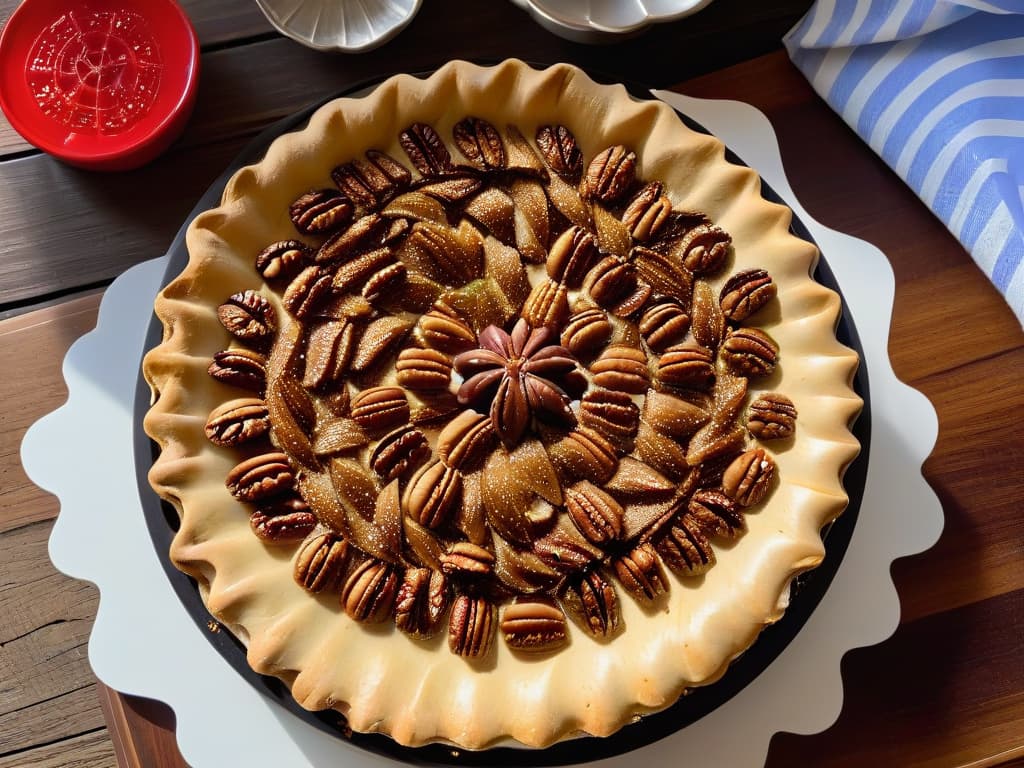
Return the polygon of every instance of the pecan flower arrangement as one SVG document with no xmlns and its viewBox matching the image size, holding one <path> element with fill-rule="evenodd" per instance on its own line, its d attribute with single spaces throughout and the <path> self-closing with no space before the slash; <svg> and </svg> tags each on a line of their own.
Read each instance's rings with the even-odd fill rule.
<svg viewBox="0 0 1024 768">
<path fill-rule="evenodd" d="M 705 621 L 694 596 L 724 598 L 752 522 L 778 492 L 789 470 L 780 457 L 800 448 L 805 416 L 805 384 L 794 393 L 780 370 L 789 364 L 789 349 L 775 335 L 789 283 L 800 283 L 793 300 L 834 313 L 832 296 L 807 278 L 808 252 L 784 263 L 773 239 L 757 264 L 756 238 L 746 218 L 724 209 L 740 225 L 738 238 L 711 212 L 683 202 L 667 163 L 646 162 L 644 137 L 599 141 L 552 117 L 567 112 L 534 106 L 515 121 L 493 109 L 432 117 L 413 111 L 390 137 L 330 124 L 353 139 L 323 167 L 322 181 L 261 203 L 265 221 L 238 220 L 246 231 L 230 244 L 230 291 L 216 299 L 214 333 L 201 357 L 206 389 L 203 436 L 222 468 L 221 487 L 236 505 L 217 514 L 232 531 L 246 517 L 251 539 L 274 565 L 259 573 L 225 555 L 217 568 L 207 553 L 217 537 L 183 502 L 183 539 L 173 555 L 211 591 L 207 602 L 230 621 L 246 631 L 263 618 L 232 622 L 264 600 L 261 616 L 281 616 L 250 640 L 250 660 L 292 682 L 293 694 L 308 707 L 344 704 L 355 728 L 377 721 L 404 744 L 439 738 L 481 747 L 504 734 L 539 745 L 576 730 L 608 733 L 634 713 L 667 704 L 684 686 L 713 679 L 763 624 L 774 619 L 789 578 L 821 557 L 817 529 L 841 509 L 838 473 L 852 455 L 845 428 L 857 405 L 846 384 L 854 361 L 830 335 L 820 343 L 841 363 L 826 385 L 841 426 L 823 430 L 817 413 L 808 429 L 843 445 L 830 455 L 822 492 L 829 498 L 793 504 L 809 514 L 792 525 L 811 531 L 768 576 L 758 615 L 734 626 L 735 638 L 711 643 L 709 669 L 642 676 L 650 690 L 587 714 L 597 695 L 531 726 L 459 724 L 458 704 L 441 693 L 445 723 L 421 733 L 419 720 L 397 718 L 386 704 L 353 700 L 361 666 L 327 671 L 330 652 L 320 650 L 300 666 L 289 649 L 357 647 L 401 673 L 407 656 L 446 677 L 468 675 L 468 690 L 483 691 L 483 670 L 494 664 L 526 675 L 529 660 L 575 670 L 574 653 L 632 658 L 645 644 L 669 642 L 688 621 Z M 175 465 L 163 417 L 174 409 L 159 401 L 147 424 L 165 449 L 155 481 L 166 496 L 179 503 L 189 459 Z M 239 596 L 211 588 L 216 573 L 251 573 L 259 596 Z M 755 223 L 794 251 L 774 207 L 759 201 Z M 560 74 L 520 74 L 548 90 L 575 77 L 581 94 L 592 89 L 565 67 Z M 267 184 L 260 167 L 240 175 L 228 197 Z M 148 373 L 163 402 L 165 357 L 151 361 Z M 175 301 L 190 301 L 188 279 L 165 291 L 165 308 Z M 268 575 L 286 567 L 302 600 Z M 457 65 L 437 78 L 460 95 Z M 676 626 L 666 634 L 645 624 L 671 620 Z M 807 355 L 798 333 L 793 366 Z M 720 585 L 714 577 L 720 559 L 728 561 Z"/>
</svg>

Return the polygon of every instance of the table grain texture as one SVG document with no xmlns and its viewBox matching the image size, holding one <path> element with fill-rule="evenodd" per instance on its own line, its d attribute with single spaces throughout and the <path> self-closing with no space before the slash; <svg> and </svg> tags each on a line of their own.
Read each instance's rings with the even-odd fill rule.
<svg viewBox="0 0 1024 768">
<path fill-rule="evenodd" d="M 940 768 L 1024 766 L 1024 453 L 1018 425 L 1024 409 L 1024 332 L 1002 299 L 946 229 L 812 91 L 781 50 L 780 37 L 809 8 L 810 0 L 719 0 L 699 14 L 609 46 L 583 46 L 555 38 L 507 1 L 427 0 L 411 26 L 382 48 L 360 55 L 318 54 L 276 34 L 251 0 L 182 0 L 204 46 L 198 104 L 185 134 L 165 155 L 143 170 L 112 175 L 76 171 L 34 151 L 0 118 L 0 538 L 0 766 L 176 768 L 185 764 L 175 748 L 173 713 L 157 702 L 119 694 L 96 682 L 85 651 L 99 596 L 92 586 L 57 573 L 47 558 L 47 540 L 59 506 L 56 499 L 31 484 L 19 462 L 19 444 L 30 424 L 65 401 L 60 365 L 70 343 L 94 326 L 102 290 L 129 266 L 162 254 L 196 200 L 242 147 L 267 124 L 355 83 L 396 72 L 428 70 L 456 57 L 489 62 L 512 56 L 539 63 L 569 61 L 607 74 L 700 97 L 738 99 L 760 108 L 775 125 L 791 185 L 810 214 L 826 225 L 874 243 L 887 255 L 895 271 L 897 292 L 888 347 L 897 376 L 929 397 L 939 416 L 939 439 L 923 470 L 945 510 L 945 531 L 931 551 L 897 561 L 892 570 L 901 601 L 901 625 L 889 641 L 848 653 L 842 662 L 845 701 L 837 723 L 819 735 L 778 734 L 772 741 L 767 766 L 916 766 Z M 9 16 L 17 0 L 0 0 L 0 21 Z"/>
</svg>

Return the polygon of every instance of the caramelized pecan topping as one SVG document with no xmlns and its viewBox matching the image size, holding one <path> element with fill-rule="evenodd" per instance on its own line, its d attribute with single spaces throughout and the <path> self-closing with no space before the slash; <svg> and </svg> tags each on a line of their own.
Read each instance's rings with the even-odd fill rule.
<svg viewBox="0 0 1024 768">
<path fill-rule="evenodd" d="M 296 199 L 289 208 L 289 215 L 296 228 L 300 233 L 308 235 L 320 235 L 330 233 L 347 225 L 352 219 L 354 208 L 350 200 L 338 190 L 324 189 L 309 192 Z"/>
<path fill-rule="evenodd" d="M 209 375 L 216 380 L 226 384 L 262 394 L 266 385 L 266 361 L 263 355 L 247 349 L 230 349 L 215 353 L 208 369 Z"/>
<path fill-rule="evenodd" d="M 410 568 L 405 571 L 402 582 L 399 588 L 395 605 L 395 616 L 396 626 L 405 633 L 418 638 L 427 638 L 433 636 L 438 631 L 449 604 L 450 591 L 446 578 L 442 572 L 428 568 Z"/>
<path fill-rule="evenodd" d="M 486 656 L 492 647 L 496 618 L 496 607 L 483 597 L 473 597 L 464 594 L 458 596 L 453 605 L 449 621 L 449 633 L 448 637 L 450 650 L 457 655 L 469 658 L 476 658 Z"/>
<path fill-rule="evenodd" d="M 636 161 L 636 154 L 621 145 L 615 145 L 598 154 L 591 162 L 587 169 L 583 184 L 583 196 L 588 199 L 593 199 L 605 204 L 613 203 L 627 193 L 631 188 L 635 179 Z"/>
<path fill-rule="evenodd" d="M 233 496 L 241 501 L 254 502 L 285 492 L 293 487 L 294 477 L 287 455 L 279 451 L 256 456 L 238 463 L 229 473 L 226 480 L 227 487 Z"/>
<path fill-rule="evenodd" d="M 507 644 L 514 650 L 525 653 L 542 653 L 557 650 L 568 642 L 564 613 L 549 600 L 523 600 L 515 601 L 506 607 L 501 618 L 500 628 Z"/>
<path fill-rule="evenodd" d="M 296 240 L 284 240 L 275 243 L 265 248 L 257 255 L 255 263 L 256 269 L 266 280 L 291 279 L 312 259 L 312 249 L 301 242 Z"/>
<path fill-rule="evenodd" d="M 350 553 L 349 543 L 331 532 L 326 531 L 314 536 L 307 538 L 297 552 L 294 567 L 294 577 L 297 583 L 312 593 L 340 591 L 344 579 L 345 569 Z"/>
<path fill-rule="evenodd" d="M 785 439 L 790 437 L 794 434 L 796 426 L 797 410 L 789 398 L 779 393 L 765 393 L 750 405 L 748 414 L 747 427 L 751 434 L 761 440 Z"/>
<path fill-rule="evenodd" d="M 744 453 L 733 461 L 726 470 L 722 478 L 722 487 L 724 494 L 741 506 L 748 507 L 757 504 L 765 497 L 773 482 L 775 473 L 775 462 L 763 449 L 757 448 Z"/>
<path fill-rule="evenodd" d="M 215 444 L 221 446 L 233 446 L 256 439 L 267 433 L 270 427 L 269 415 L 266 404 L 262 400 L 251 398 L 244 398 L 226 402 L 212 411 L 205 426 L 205 432 L 208 439 Z"/>
<path fill-rule="evenodd" d="M 340 592 L 341 607 L 357 622 L 381 622 L 393 616 L 398 630 L 421 639 L 439 632 L 448 610 L 448 643 L 453 653 L 473 658 L 488 654 L 499 624 L 508 647 L 522 653 L 556 651 L 567 643 L 566 614 L 597 639 L 613 636 L 623 625 L 611 573 L 636 600 L 649 606 L 670 588 L 664 567 L 689 578 L 715 565 L 713 540 L 741 535 L 746 509 L 764 499 L 774 482 L 775 462 L 761 449 L 743 451 L 750 436 L 766 440 L 792 436 L 797 410 L 784 395 L 766 393 L 747 407 L 747 379 L 773 372 L 779 349 L 765 331 L 742 325 L 778 293 L 765 270 L 740 270 L 718 291 L 706 277 L 725 268 L 732 239 L 699 212 L 674 212 L 662 181 L 637 178 L 638 156 L 623 145 L 609 146 L 588 161 L 565 126 L 542 125 L 533 147 L 513 125 L 502 129 L 469 115 L 451 128 L 457 161 L 433 126 L 419 122 L 401 132 L 398 140 L 414 169 L 375 149 L 339 165 L 330 173 L 338 189 L 313 190 L 294 201 L 288 212 L 298 231 L 314 240 L 279 239 L 259 252 L 254 265 L 280 302 L 250 290 L 236 293 L 217 309 L 222 325 L 247 347 L 216 353 L 209 375 L 260 396 L 225 401 L 211 413 L 205 428 L 211 442 L 228 448 L 253 440 L 260 455 L 239 460 L 225 480 L 234 497 L 251 505 L 252 530 L 267 542 L 298 542 L 293 578 L 309 592 Z"/>
<path fill-rule="evenodd" d="M 563 125 L 545 125 L 537 128 L 536 142 L 545 161 L 552 170 L 574 184 L 579 178 L 583 168 L 583 156 L 572 133 Z"/>
<path fill-rule="evenodd" d="M 482 170 L 494 170 L 503 168 L 505 164 L 505 152 L 503 143 L 500 135 L 493 125 L 479 118 L 473 117 L 468 117 L 455 124 L 453 131 L 453 137 L 457 146 L 470 163 Z"/>
<path fill-rule="evenodd" d="M 726 281 L 720 292 L 720 302 L 723 313 L 727 319 L 733 322 L 741 322 L 756 312 L 777 295 L 777 287 L 768 272 L 762 269 L 750 269 L 735 274 Z"/>
<path fill-rule="evenodd" d="M 417 170 L 424 176 L 437 176 L 446 174 L 453 170 L 450 153 L 441 138 L 431 125 L 421 123 L 415 123 L 399 135 L 399 143 Z"/>
<path fill-rule="evenodd" d="M 276 330 L 276 323 L 273 308 L 265 297 L 252 289 L 231 295 L 227 301 L 218 308 L 218 318 L 225 329 L 238 338 L 244 340 L 258 341 L 269 338 Z"/>
<path fill-rule="evenodd" d="M 356 621 L 370 623 L 378 623 L 386 620 L 389 616 L 398 591 L 398 573 L 391 564 L 370 558 L 357 567 L 346 580 L 341 595 L 341 604 L 347 614 Z"/>
</svg>

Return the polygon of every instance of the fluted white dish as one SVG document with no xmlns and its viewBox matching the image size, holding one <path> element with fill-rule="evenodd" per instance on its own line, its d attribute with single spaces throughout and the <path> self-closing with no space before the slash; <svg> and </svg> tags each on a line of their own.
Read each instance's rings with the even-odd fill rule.
<svg viewBox="0 0 1024 768">
<path fill-rule="evenodd" d="M 283 34 L 310 48 L 327 51 L 360 52 L 379 46 L 391 39 L 410 23 L 421 5 L 421 0 L 256 0 L 257 4 L 274 27 Z"/>
<path fill-rule="evenodd" d="M 575 42 L 590 43 L 602 43 L 637 34 L 654 24 L 673 21 L 695 13 L 710 4 L 713 0 L 511 0 L 514 4 L 528 11 L 538 23 L 556 35 Z"/>
</svg>

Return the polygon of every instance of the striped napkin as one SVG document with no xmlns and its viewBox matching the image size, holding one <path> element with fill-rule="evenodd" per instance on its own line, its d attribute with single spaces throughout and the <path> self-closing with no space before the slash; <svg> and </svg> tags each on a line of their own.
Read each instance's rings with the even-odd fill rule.
<svg viewBox="0 0 1024 768">
<path fill-rule="evenodd" d="M 818 92 L 950 229 L 1004 296 L 1024 326 L 1024 0 L 817 0 L 807 15 L 783 39 L 792 59 Z"/>
</svg>

